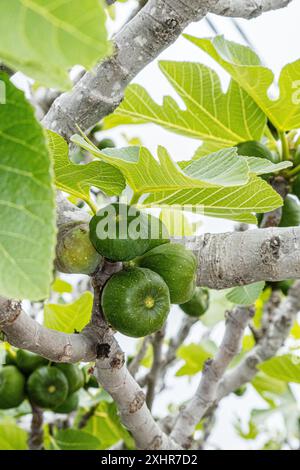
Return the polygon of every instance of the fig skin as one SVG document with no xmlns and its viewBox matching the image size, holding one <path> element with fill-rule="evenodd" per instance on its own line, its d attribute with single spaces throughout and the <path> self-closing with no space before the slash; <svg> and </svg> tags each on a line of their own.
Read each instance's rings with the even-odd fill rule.
<svg viewBox="0 0 300 470">
<path fill-rule="evenodd" d="M 95 249 L 92 244 L 89 237 L 89 229 L 87 224 L 70 224 L 60 229 L 58 237 L 58 242 L 56 248 L 56 258 L 55 265 L 58 271 L 71 274 L 85 274 L 89 275 L 93 274 L 101 263 L 102 257 Z"/>
</svg>

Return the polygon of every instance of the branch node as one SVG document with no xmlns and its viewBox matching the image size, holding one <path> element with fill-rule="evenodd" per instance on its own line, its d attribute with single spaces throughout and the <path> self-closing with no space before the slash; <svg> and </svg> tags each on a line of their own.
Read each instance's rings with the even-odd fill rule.
<svg viewBox="0 0 300 470">
<path fill-rule="evenodd" d="M 136 413 L 137 411 L 141 409 L 145 402 L 145 395 L 143 391 L 139 391 L 135 396 L 132 402 L 130 403 L 129 408 L 129 413 L 132 414 Z"/>
<path fill-rule="evenodd" d="M 122 351 L 118 351 L 112 358 L 110 362 L 110 365 L 112 369 L 121 369 L 125 363 L 125 356 L 123 352 Z"/>
<path fill-rule="evenodd" d="M 111 349 L 109 344 L 107 343 L 102 343 L 97 345 L 96 354 L 97 359 L 105 359 L 109 358 L 110 350 Z"/>
</svg>

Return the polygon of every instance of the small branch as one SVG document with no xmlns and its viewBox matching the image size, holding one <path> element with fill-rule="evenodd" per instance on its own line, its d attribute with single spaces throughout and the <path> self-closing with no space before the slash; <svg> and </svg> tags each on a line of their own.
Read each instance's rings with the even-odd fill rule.
<svg viewBox="0 0 300 470">
<path fill-rule="evenodd" d="M 29 350 L 55 362 L 67 362 L 76 363 L 82 361 L 88 362 L 94 360 L 97 355 L 97 344 L 99 340 L 99 335 L 88 326 L 79 334 L 67 334 L 46 328 L 30 317 L 22 310 L 20 302 L 11 301 L 0 297 L 0 328 L 5 334 L 9 343 L 16 347 Z"/>
<path fill-rule="evenodd" d="M 44 442 L 43 421 L 43 410 L 31 402 L 32 414 L 31 427 L 28 441 L 28 445 L 30 450 L 42 450 L 44 446 L 43 447 Z"/>
<path fill-rule="evenodd" d="M 140 346 L 139 350 L 135 356 L 132 360 L 128 367 L 128 369 L 131 374 L 134 378 L 138 372 L 141 363 L 145 356 L 147 352 L 148 347 L 151 341 L 151 336 L 146 336 L 142 341 L 141 348 Z"/>
<path fill-rule="evenodd" d="M 165 356 L 162 366 L 162 371 L 164 371 L 177 359 L 176 353 L 179 347 L 182 345 L 189 334 L 192 326 L 199 320 L 198 318 L 187 316 L 189 315 L 184 315 L 181 325 L 177 334 L 173 336 L 170 340 L 168 349 Z"/>
<path fill-rule="evenodd" d="M 273 319 L 267 332 L 259 342 L 236 367 L 225 376 L 219 385 L 216 398 L 217 402 L 230 393 L 246 383 L 250 382 L 257 372 L 256 366 L 260 363 L 276 355 L 279 350 L 288 336 L 297 314 L 300 310 L 300 282 L 298 281 L 290 288 L 289 293 L 285 300 L 278 306 L 273 315 Z"/>
<path fill-rule="evenodd" d="M 156 332 L 153 337 L 152 341 L 153 353 L 153 361 L 152 366 L 148 375 L 147 376 L 147 385 L 146 402 L 149 409 L 151 410 L 153 405 L 157 383 L 160 374 L 160 370 L 162 366 L 162 355 L 164 338 L 165 338 L 166 325 L 160 330 Z"/>
<path fill-rule="evenodd" d="M 245 285 L 261 281 L 276 281 L 300 278 L 300 227 L 295 227 L 283 228 L 256 229 L 243 232 L 231 232 L 220 234 L 210 234 L 182 239 L 174 239 L 175 242 L 183 244 L 194 252 L 198 260 L 197 285 L 204 286 L 214 289 L 222 289 L 240 285 Z"/>
<path fill-rule="evenodd" d="M 221 16 L 234 17 L 239 17 L 249 19 L 256 17 L 260 15 L 265 12 L 280 9 L 286 7 L 293 0 L 248 0 L 247 2 L 244 0 L 224 0 L 218 2 L 216 6 L 209 11 L 216 14 Z"/>
<path fill-rule="evenodd" d="M 115 339 L 111 337 L 109 343 L 106 344 L 106 352 L 96 361 L 95 374 L 96 378 L 103 387 L 112 397 L 118 407 L 121 419 L 126 428 L 130 431 L 134 438 L 138 449 L 157 450 L 163 449 L 164 450 L 181 449 L 178 445 L 161 430 L 159 426 L 155 421 L 145 402 L 145 396 L 143 392 L 129 372 L 125 364 L 124 354 Z"/>
<path fill-rule="evenodd" d="M 252 308 L 244 307 L 236 307 L 232 312 L 227 313 L 225 333 L 224 337 L 215 358 L 206 362 L 202 375 L 200 383 L 195 395 L 186 407 L 180 412 L 171 435 L 174 440 L 185 448 L 189 447 L 195 426 L 199 423 L 207 411 L 214 403 L 219 383 L 224 373 L 231 361 L 239 352 L 244 331 L 248 324 L 250 318 L 253 316 L 254 312 Z"/>
<path fill-rule="evenodd" d="M 94 405 L 96 406 L 92 406 L 81 418 L 78 425 L 78 429 L 83 429 L 88 423 L 89 419 L 93 417 L 97 409 L 98 405 Z"/>
</svg>

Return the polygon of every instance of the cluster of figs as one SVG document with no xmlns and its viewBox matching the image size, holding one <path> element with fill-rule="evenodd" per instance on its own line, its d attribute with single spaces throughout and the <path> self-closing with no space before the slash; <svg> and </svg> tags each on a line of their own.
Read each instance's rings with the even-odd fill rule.
<svg viewBox="0 0 300 470">
<path fill-rule="evenodd" d="M 123 269 L 110 278 L 102 291 L 101 302 L 103 312 L 108 323 L 116 330 L 128 336 L 135 337 L 143 337 L 161 329 L 169 313 L 171 304 L 179 304 L 184 312 L 193 316 L 200 316 L 208 309 L 208 290 L 196 286 L 197 261 L 194 253 L 178 243 L 171 243 L 167 229 L 160 219 L 124 204 L 116 203 L 105 207 L 90 220 L 89 233 L 91 242 L 98 254 L 113 262 L 122 262 Z"/>
</svg>

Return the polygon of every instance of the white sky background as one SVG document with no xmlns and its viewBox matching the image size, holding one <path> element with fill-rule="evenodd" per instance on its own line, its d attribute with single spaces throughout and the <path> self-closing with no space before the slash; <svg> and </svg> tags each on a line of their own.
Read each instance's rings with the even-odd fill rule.
<svg viewBox="0 0 300 470">
<path fill-rule="evenodd" d="M 300 9 L 300 0 L 294 0 L 288 8 L 274 12 L 267 13 L 256 19 L 249 21 L 239 19 L 239 23 L 247 34 L 263 62 L 274 71 L 277 78 L 284 64 L 300 58 L 300 36 L 299 31 Z M 246 441 L 238 437 L 233 426 L 236 416 L 242 417 L 243 423 L 247 423 L 249 412 L 253 407 L 264 408 L 265 404 L 249 386 L 249 391 L 241 398 L 237 398 L 233 395 L 223 400 L 217 414 L 218 421 L 209 441 L 218 447 L 224 449 L 254 449 L 262 445 L 264 438 L 254 441 Z M 119 145 L 124 145 L 124 141 L 120 136 L 123 131 L 129 137 L 137 136 L 141 138 L 144 145 L 150 149 L 154 154 L 158 145 L 164 145 L 169 151 L 175 160 L 190 159 L 198 145 L 199 141 L 180 136 L 174 133 L 168 132 L 155 125 L 148 124 L 139 126 L 121 126 L 104 134 L 113 137 Z M 179 368 L 178 364 L 170 374 L 169 388 L 160 395 L 154 406 L 154 413 L 163 414 L 170 403 L 180 403 L 189 398 L 199 382 L 199 374 L 189 381 L 185 378 L 173 378 L 175 371 Z M 219 73 L 225 88 L 229 80 L 225 72 L 211 59 L 203 52 L 183 38 L 179 38 L 176 43 L 163 52 L 159 58 L 165 60 L 190 61 L 201 62 L 215 69 Z M 163 96 L 168 94 L 178 99 L 177 95 L 158 68 L 157 59 L 142 71 L 133 82 L 143 85 L 154 99 L 161 102 Z M 220 34 L 224 34 L 226 38 L 241 43 L 245 43 L 229 19 L 210 15 Z M 206 218 L 205 223 L 200 227 L 200 232 L 221 232 L 232 229 L 232 223 L 218 219 Z M 206 20 L 188 26 L 186 32 L 201 37 L 214 36 Z M 176 331 L 182 317 L 180 309 L 174 306 L 169 321 L 169 335 Z M 116 31 L 127 17 L 128 4 L 119 4 L 117 19 L 115 26 Z M 121 335 L 117 336 L 127 353 L 134 351 L 134 342 Z M 200 325 L 195 327 L 188 342 L 199 342 L 199 337 L 203 329 Z M 269 424 L 275 435 L 282 425 L 280 417 L 275 417 Z M 222 328 L 215 333 L 217 340 L 221 338 Z"/>
</svg>

